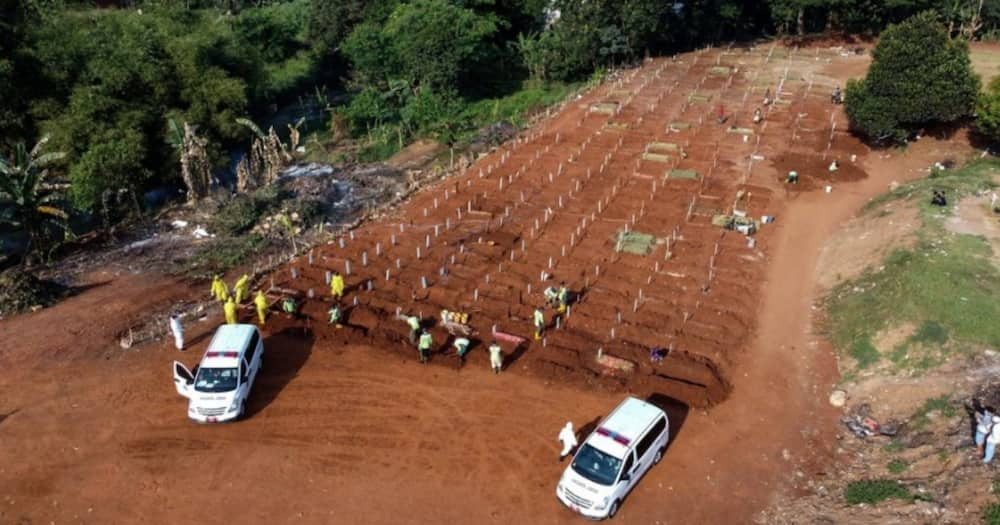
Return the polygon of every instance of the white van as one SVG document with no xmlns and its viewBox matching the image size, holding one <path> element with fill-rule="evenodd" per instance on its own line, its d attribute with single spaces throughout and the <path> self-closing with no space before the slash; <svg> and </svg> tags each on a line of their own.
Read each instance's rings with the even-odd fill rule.
<svg viewBox="0 0 1000 525">
<path fill-rule="evenodd" d="M 192 372 L 179 362 L 174 361 L 173 368 L 175 386 L 178 393 L 189 399 L 188 417 L 198 422 L 221 422 L 237 419 L 245 413 L 246 401 L 261 365 L 263 346 L 261 335 L 255 325 L 243 324 L 226 325 L 218 329 L 200 363 Z"/>
<path fill-rule="evenodd" d="M 660 461 L 669 440 L 669 423 L 667 415 L 657 406 L 629 396 L 618 406 L 579 447 L 571 463 L 566 469 L 556 488 L 556 493 L 559 500 L 575 512 L 592 519 L 610 518 L 616 514 L 622 501 L 650 467 Z"/>
</svg>

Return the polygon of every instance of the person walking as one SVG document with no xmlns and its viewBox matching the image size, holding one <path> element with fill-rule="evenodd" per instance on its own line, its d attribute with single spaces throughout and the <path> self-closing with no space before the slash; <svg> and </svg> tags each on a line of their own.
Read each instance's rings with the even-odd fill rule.
<svg viewBox="0 0 1000 525">
<path fill-rule="evenodd" d="M 406 322 L 410 328 L 409 341 L 412 346 L 417 346 L 418 342 L 418 336 L 420 335 L 421 327 L 421 322 L 419 317 L 411 315 L 406 318 Z"/>
<path fill-rule="evenodd" d="M 430 349 L 433 344 L 433 339 L 431 335 L 427 330 L 423 330 L 419 340 L 418 349 L 421 363 L 426 363 L 429 358 L 429 353 Z"/>
<path fill-rule="evenodd" d="M 255 298 L 254 302 L 259 320 L 260 324 L 263 326 L 266 320 L 266 313 L 269 305 L 267 300 L 265 296 L 262 291 L 258 290 Z"/>
<path fill-rule="evenodd" d="M 328 312 L 329 316 L 329 324 L 333 324 L 337 329 L 341 328 L 340 320 L 341 318 L 341 311 L 338 304 L 334 303 L 331 307 Z"/>
<path fill-rule="evenodd" d="M 215 275 L 211 286 L 211 290 L 212 294 L 217 300 L 224 303 L 229 294 L 228 289 L 224 281 L 222 280 L 221 275 Z"/>
<path fill-rule="evenodd" d="M 342 275 L 338 272 L 334 271 L 332 275 L 330 283 L 331 289 L 331 294 L 334 298 L 338 300 L 342 298 L 345 286 L 344 279 Z"/>
<path fill-rule="evenodd" d="M 170 316 L 169 325 L 170 329 L 175 341 L 175 347 L 180 351 L 184 351 L 184 345 L 183 328 L 181 323 L 179 314 L 175 312 Z"/>
<path fill-rule="evenodd" d="M 545 327 L 545 323 L 544 312 L 543 307 L 539 306 L 539 307 L 535 309 L 533 317 L 534 327 L 535 325 L 535 332 L 534 336 L 535 340 L 540 340 Z"/>
<path fill-rule="evenodd" d="M 243 300 L 249 298 L 249 276 L 244 273 L 236 282 L 233 287 L 235 298 L 235 302 L 238 304 L 242 304 Z"/>
<path fill-rule="evenodd" d="M 497 374 L 501 373 L 503 363 L 502 348 L 494 339 L 488 349 L 489 350 L 491 367 L 494 373 Z"/>
<path fill-rule="evenodd" d="M 232 297 L 229 297 L 224 304 L 224 313 L 226 324 L 237 324 L 237 308 L 236 303 Z"/>
<path fill-rule="evenodd" d="M 560 432 L 559 431 L 558 439 L 562 444 L 562 449 L 559 457 L 559 461 L 562 462 L 566 456 L 570 455 L 577 445 L 578 443 L 573 427 L 572 422 L 567 422 Z"/>
<path fill-rule="evenodd" d="M 460 361 L 460 365 L 464 365 L 465 354 L 466 354 L 469 348 L 470 344 L 470 340 L 465 337 L 457 337 L 453 343 L 454 348 L 455 348 Z"/>
<path fill-rule="evenodd" d="M 994 415 L 991 410 L 987 408 L 983 408 L 981 412 L 976 411 L 975 416 L 977 424 L 975 434 L 975 442 L 979 456 L 982 457 L 984 453 L 984 448 L 986 436 L 990 434 L 992 423 L 992 419 Z"/>
</svg>

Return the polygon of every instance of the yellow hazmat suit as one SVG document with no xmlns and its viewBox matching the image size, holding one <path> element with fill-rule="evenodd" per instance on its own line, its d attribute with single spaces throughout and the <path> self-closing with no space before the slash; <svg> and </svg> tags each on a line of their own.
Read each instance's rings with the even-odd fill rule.
<svg viewBox="0 0 1000 525">
<path fill-rule="evenodd" d="M 242 304 L 243 300 L 249 298 L 249 276 L 245 274 L 237 280 L 234 286 L 235 302 L 238 304 Z"/>
<path fill-rule="evenodd" d="M 225 319 L 227 324 L 237 324 L 237 306 L 233 298 L 228 298 L 224 304 L 224 309 Z"/>
<path fill-rule="evenodd" d="M 268 302 L 265 296 L 262 291 L 257 291 L 254 301 L 261 326 L 265 324 L 266 317 L 266 313 L 268 308 Z"/>
</svg>

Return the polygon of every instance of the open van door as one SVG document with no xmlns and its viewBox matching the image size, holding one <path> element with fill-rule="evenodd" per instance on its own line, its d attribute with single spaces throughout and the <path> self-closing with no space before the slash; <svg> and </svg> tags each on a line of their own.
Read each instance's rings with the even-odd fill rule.
<svg viewBox="0 0 1000 525">
<path fill-rule="evenodd" d="M 177 361 L 174 361 L 173 366 L 173 371 L 175 386 L 177 393 L 186 398 L 191 398 L 191 386 L 194 382 L 194 377 L 190 370 L 186 368 L 183 364 Z"/>
</svg>

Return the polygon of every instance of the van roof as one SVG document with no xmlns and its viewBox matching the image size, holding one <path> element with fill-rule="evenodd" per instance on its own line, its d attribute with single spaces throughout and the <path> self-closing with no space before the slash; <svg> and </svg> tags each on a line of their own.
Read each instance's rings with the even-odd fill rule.
<svg viewBox="0 0 1000 525">
<path fill-rule="evenodd" d="M 619 458 L 623 458 L 629 449 L 641 436 L 643 432 L 656 422 L 657 418 L 661 416 L 666 418 L 666 414 L 660 409 L 649 403 L 633 397 L 628 397 L 606 418 L 588 439 L 588 442 L 604 452 Z"/>
<path fill-rule="evenodd" d="M 226 324 L 219 327 L 212 339 L 201 363 L 201 367 L 214 368 L 238 367 L 240 357 L 245 351 L 250 339 L 257 329 L 254 325 L 246 324 Z"/>
</svg>

